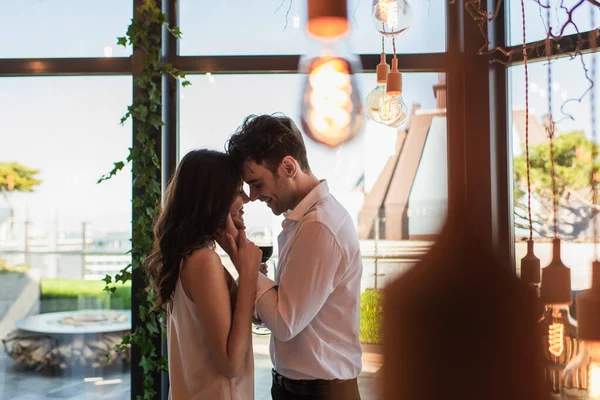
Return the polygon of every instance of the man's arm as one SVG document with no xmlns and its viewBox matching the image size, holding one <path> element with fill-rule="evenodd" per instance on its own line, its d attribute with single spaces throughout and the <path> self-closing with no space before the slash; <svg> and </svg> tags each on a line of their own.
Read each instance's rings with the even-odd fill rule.
<svg viewBox="0 0 600 400">
<path fill-rule="evenodd" d="M 258 284 L 256 307 L 257 315 L 267 326 L 278 340 L 285 341 L 291 340 L 309 324 L 317 314 L 344 274 L 346 264 L 343 259 L 343 253 L 333 233 L 322 223 L 310 221 L 302 224 L 296 234 L 288 255 L 280 276 L 278 288 L 274 282 L 260 274 Z"/>
</svg>

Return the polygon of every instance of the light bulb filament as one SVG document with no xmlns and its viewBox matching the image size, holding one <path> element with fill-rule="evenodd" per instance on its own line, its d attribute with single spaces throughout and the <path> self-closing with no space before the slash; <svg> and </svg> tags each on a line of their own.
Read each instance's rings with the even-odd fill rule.
<svg viewBox="0 0 600 400">
<path fill-rule="evenodd" d="M 563 354 L 564 350 L 564 325 L 561 323 L 552 323 L 549 327 L 549 334 L 548 338 L 549 342 L 549 351 L 554 357 L 559 357 Z"/>
<path fill-rule="evenodd" d="M 378 9 L 378 13 L 382 22 L 389 25 L 393 32 L 398 25 L 398 15 L 399 7 L 396 1 L 380 0 L 377 5 Z"/>
<path fill-rule="evenodd" d="M 349 68 L 346 61 L 338 58 L 324 58 L 311 72 L 309 78 L 309 83 L 311 87 L 311 92 L 309 98 L 310 105 L 312 109 L 309 118 L 313 127 L 317 133 L 324 136 L 335 135 L 339 135 L 341 130 L 345 129 L 349 124 L 351 119 L 352 103 L 350 97 L 352 90 L 349 73 Z"/>
</svg>

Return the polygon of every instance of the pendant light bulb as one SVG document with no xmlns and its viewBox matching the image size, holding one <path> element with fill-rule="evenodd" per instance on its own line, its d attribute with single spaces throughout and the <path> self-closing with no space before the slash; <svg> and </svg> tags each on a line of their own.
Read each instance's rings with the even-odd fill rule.
<svg viewBox="0 0 600 400">
<path fill-rule="evenodd" d="M 572 303 L 571 284 L 571 276 L 570 269 L 563 264 L 560 253 L 561 241 L 557 237 L 553 241 L 553 257 L 549 265 L 542 269 L 541 299 L 545 306 L 545 312 L 540 322 L 542 330 L 545 358 L 545 375 L 551 391 L 557 394 L 560 390 L 562 372 L 577 351 L 577 322 L 570 316 L 569 307 Z"/>
<path fill-rule="evenodd" d="M 413 12 L 411 7 L 407 0 L 373 0 L 372 15 L 373 24 L 377 31 L 384 36 L 393 37 L 400 35 L 407 31 L 413 23 Z"/>
<path fill-rule="evenodd" d="M 301 57 L 299 71 L 305 74 L 300 115 L 302 128 L 309 138 L 330 148 L 334 148 L 355 138 L 362 130 L 363 122 L 361 98 L 355 73 L 361 69 L 359 58 L 351 51 L 347 39 L 347 29 L 341 29 L 340 18 L 347 22 L 345 1 L 333 1 L 309 0 L 309 21 L 308 30 L 313 39 L 312 50 Z M 331 27 L 331 21 L 336 21 L 338 28 Z"/>
<path fill-rule="evenodd" d="M 577 296 L 577 307 L 579 352 L 564 369 L 562 388 L 566 399 L 579 399 L 600 400 L 600 261 L 594 261 L 592 265 L 592 288 Z"/>
<path fill-rule="evenodd" d="M 376 69 L 377 75 L 377 86 L 366 96 L 366 108 L 368 117 L 376 123 L 382 123 L 380 115 L 380 107 L 382 103 L 382 99 L 386 93 L 386 87 L 387 77 L 390 71 L 390 66 L 386 63 L 385 53 L 381 53 L 381 60 Z"/>
<path fill-rule="evenodd" d="M 386 94 L 381 98 L 379 114 L 382 123 L 391 127 L 399 127 L 408 119 L 407 107 L 402 97 L 402 75 L 398 70 L 398 58 L 392 58 L 392 69 L 387 78 L 386 90 Z"/>
</svg>

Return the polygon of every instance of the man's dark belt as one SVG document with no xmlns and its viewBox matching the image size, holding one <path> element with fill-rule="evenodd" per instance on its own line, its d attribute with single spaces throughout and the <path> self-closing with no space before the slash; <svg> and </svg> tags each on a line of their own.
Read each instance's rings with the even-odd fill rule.
<svg viewBox="0 0 600 400">
<path fill-rule="evenodd" d="M 299 395 L 326 395 L 332 393 L 332 389 L 339 385 L 357 380 L 355 379 L 349 380 L 295 380 L 289 379 L 279 374 L 273 368 L 272 372 L 273 382 L 277 385 L 282 387 L 292 393 Z"/>
</svg>

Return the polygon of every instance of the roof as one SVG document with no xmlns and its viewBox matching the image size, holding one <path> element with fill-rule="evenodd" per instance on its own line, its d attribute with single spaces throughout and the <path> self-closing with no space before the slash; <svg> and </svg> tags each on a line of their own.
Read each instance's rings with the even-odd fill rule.
<svg viewBox="0 0 600 400">
<path fill-rule="evenodd" d="M 402 239 L 402 232 L 408 228 L 403 225 L 403 221 L 412 187 L 414 182 L 433 118 L 437 116 L 445 117 L 447 109 L 438 109 L 430 110 L 414 109 L 406 129 L 399 131 L 395 154 L 389 158 L 372 189 L 366 196 L 359 218 L 359 239 L 367 239 L 372 237 L 375 218 L 383 208 L 387 221 L 385 225 L 386 229 L 384 237 L 390 239 Z M 394 223 L 389 223 L 390 218 L 394 219 Z"/>
</svg>

